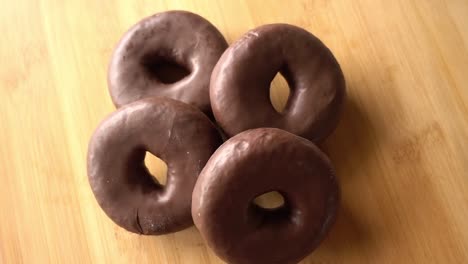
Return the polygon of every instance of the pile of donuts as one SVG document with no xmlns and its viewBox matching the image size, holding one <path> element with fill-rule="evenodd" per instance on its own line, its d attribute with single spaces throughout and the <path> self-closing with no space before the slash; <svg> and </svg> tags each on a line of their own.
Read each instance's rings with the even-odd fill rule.
<svg viewBox="0 0 468 264">
<path fill-rule="evenodd" d="M 323 239 L 334 222 L 339 202 L 339 188 L 331 162 L 316 145 L 325 139 L 336 127 L 345 97 L 345 81 L 339 65 L 330 50 L 315 36 L 301 28 L 286 24 L 269 24 L 251 30 L 230 46 L 219 31 L 209 22 L 198 15 L 183 11 L 167 11 L 144 19 L 128 30 L 115 48 L 109 67 L 108 84 L 111 97 L 118 110 L 101 122 L 90 140 L 87 166 L 89 181 L 97 202 L 110 219 L 128 231 L 146 235 L 160 235 L 179 231 L 195 224 L 207 244 L 220 258 L 229 263 L 296 263 L 312 252 Z M 290 86 L 290 95 L 284 110 L 281 114 L 275 110 L 270 99 L 270 83 L 279 71 Z M 167 180 L 165 185 L 158 183 L 146 167 L 144 162 L 146 151 L 160 158 L 167 164 Z M 263 208 L 253 201 L 256 197 L 271 191 L 279 192 L 284 198 L 284 204 L 274 209 Z"/>
</svg>

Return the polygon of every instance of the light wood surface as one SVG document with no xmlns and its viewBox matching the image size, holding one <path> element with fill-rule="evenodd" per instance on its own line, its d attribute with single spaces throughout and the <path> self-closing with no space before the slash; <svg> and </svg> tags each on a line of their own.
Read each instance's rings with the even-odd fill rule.
<svg viewBox="0 0 468 264">
<path fill-rule="evenodd" d="M 98 206 L 88 184 L 85 159 L 90 135 L 101 119 L 114 110 L 106 86 L 107 65 L 113 47 L 125 30 L 140 19 L 153 13 L 171 9 L 183 9 L 198 13 L 214 23 L 231 43 L 249 29 L 266 23 L 285 22 L 303 27 L 317 35 L 330 47 L 341 64 L 346 78 L 349 95 L 342 121 L 334 134 L 326 142 L 324 148 L 335 164 L 342 188 L 342 207 L 335 227 L 321 246 L 303 263 L 468 263 L 468 2 L 463 0 L 444 1 L 328 0 L 306 1 L 203 1 L 199 0 L 135 1 L 53 0 L 31 1 L 20 0 L 12 1 L 0 0 L 0 99 L 0 263 L 222 263 L 207 247 L 195 228 L 162 237 L 148 237 L 131 234 L 113 224 Z M 274 82 L 273 100 L 277 103 L 285 99 L 284 83 Z M 155 162 L 150 162 L 152 169 L 161 172 Z"/>
</svg>

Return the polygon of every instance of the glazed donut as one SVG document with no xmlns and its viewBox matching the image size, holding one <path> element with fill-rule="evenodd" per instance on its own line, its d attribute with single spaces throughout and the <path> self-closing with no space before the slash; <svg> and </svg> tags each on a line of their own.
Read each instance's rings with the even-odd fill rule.
<svg viewBox="0 0 468 264">
<path fill-rule="evenodd" d="M 210 97 L 214 116 L 220 126 L 229 137 L 248 129 L 263 127 L 276 127 L 306 138 L 315 142 L 319 142 L 328 136 L 336 127 L 345 97 L 345 80 L 339 65 L 330 50 L 317 38 L 303 29 L 288 24 L 270 24 L 251 30 L 226 50 L 219 60 L 212 74 L 210 88 Z M 280 114 L 274 109 L 269 96 L 270 84 L 277 72 L 281 73 L 287 81 L 291 91 L 284 111 Z"/>
<path fill-rule="evenodd" d="M 168 11 L 151 16 L 142 20 L 127 31 L 116 47 L 112 56 L 108 73 L 108 85 L 113 102 L 118 107 L 143 98 L 154 96 L 169 97 L 196 106 L 206 114 L 210 114 L 209 85 L 211 73 L 220 56 L 227 47 L 227 43 L 222 35 L 211 23 L 200 16 L 186 11 Z M 182 79 L 176 80 L 185 74 L 189 74 Z"/>
<path fill-rule="evenodd" d="M 222 260 L 233 264 L 275 263 L 280 264 L 297 262 L 316 248 L 334 222 L 339 200 L 339 190 L 330 161 L 312 142 L 285 131 L 274 128 L 262 128 L 243 132 L 226 141 L 211 157 L 202 171 L 195 186 L 192 199 L 192 215 L 196 226 L 207 243 Z M 264 209 L 253 202 L 255 197 L 271 191 L 278 191 L 284 198 L 285 203 L 281 207 L 274 209 Z"/>
<path fill-rule="evenodd" d="M 193 224 L 191 216 L 191 194 L 197 178 L 204 165 L 221 142 L 217 129 L 203 113 L 194 107 L 171 99 L 163 98 L 149 98 L 124 106 L 104 120 L 97 129 L 91 139 L 88 151 L 88 164 L 87 168 L 90 185 L 97 201 L 104 211 L 115 223 L 131 232 L 148 235 L 158 235 L 180 230 Z M 151 175 L 144 164 L 146 150 L 166 162 L 168 168 L 166 185 L 162 186 Z"/>
</svg>

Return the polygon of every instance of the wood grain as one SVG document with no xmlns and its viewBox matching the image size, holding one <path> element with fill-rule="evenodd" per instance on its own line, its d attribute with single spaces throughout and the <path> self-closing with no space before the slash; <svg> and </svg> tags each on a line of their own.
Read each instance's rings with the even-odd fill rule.
<svg viewBox="0 0 468 264">
<path fill-rule="evenodd" d="M 335 164 L 342 187 L 342 206 L 337 224 L 322 245 L 303 263 L 468 263 L 468 69 L 468 2 L 463 0 L 441 1 L 328 0 L 306 1 L 206 1 L 196 0 L 160 1 L 118 1 L 0 0 L 0 30 L 2 37 L 0 48 L 0 170 L 0 262 L 5 263 L 222 263 L 205 245 L 194 227 L 175 234 L 158 237 L 145 237 L 131 234 L 114 225 L 98 206 L 88 185 L 85 160 L 88 140 L 96 125 L 108 114 L 114 110 L 106 88 L 106 71 L 111 51 L 123 32 L 139 19 L 156 12 L 171 9 L 183 9 L 199 13 L 214 23 L 231 43 L 249 29 L 266 23 L 283 22 L 299 25 L 314 33 L 330 47 L 341 64 L 346 77 L 349 95 L 342 121 L 336 131 L 325 143 L 324 148 Z M 276 104 L 286 98 L 285 83 L 275 82 L 272 97 Z"/>
</svg>

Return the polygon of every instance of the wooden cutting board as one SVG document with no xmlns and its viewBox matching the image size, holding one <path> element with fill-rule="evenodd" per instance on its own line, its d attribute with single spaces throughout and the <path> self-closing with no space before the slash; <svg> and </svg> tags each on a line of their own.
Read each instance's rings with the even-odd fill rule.
<svg viewBox="0 0 468 264">
<path fill-rule="evenodd" d="M 222 263 L 205 245 L 195 228 L 162 237 L 147 237 L 131 234 L 113 224 L 98 206 L 88 185 L 85 160 L 88 140 L 96 125 L 114 109 L 107 91 L 106 80 L 107 65 L 113 47 L 125 30 L 140 19 L 153 13 L 171 9 L 183 9 L 198 13 L 213 22 L 231 43 L 249 29 L 266 23 L 285 22 L 304 27 L 322 39 L 335 54 L 345 74 L 349 96 L 340 126 L 323 146 L 335 164 L 342 188 L 342 205 L 337 223 L 325 241 L 304 263 L 468 263 L 468 2 L 463 0 L 442 1 L 328 0 L 304 1 L 212 1 L 190 0 L 168 1 L 114 1 L 2 0 L 0 4 L 0 99 L 0 263 Z M 285 82 L 275 81 L 272 98 L 276 106 L 285 101 L 287 92 Z M 163 172 L 155 162 L 148 162 L 157 175 Z"/>
</svg>

